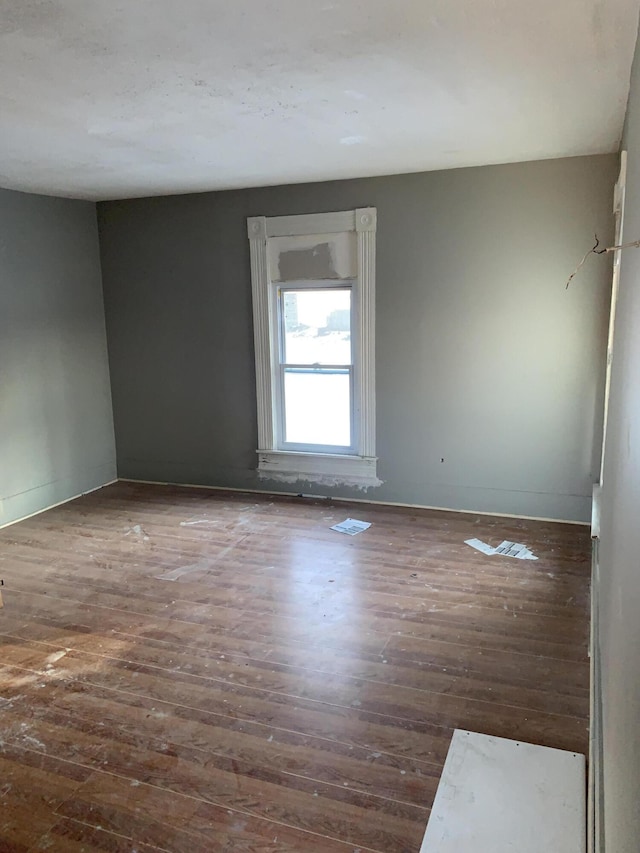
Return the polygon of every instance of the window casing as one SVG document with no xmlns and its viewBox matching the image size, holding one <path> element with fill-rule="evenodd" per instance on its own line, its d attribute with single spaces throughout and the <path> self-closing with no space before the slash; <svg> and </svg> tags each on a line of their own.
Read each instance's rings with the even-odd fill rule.
<svg viewBox="0 0 640 853">
<path fill-rule="evenodd" d="M 335 213 L 280 217 L 253 217 L 248 220 L 251 259 L 258 416 L 258 471 L 262 478 L 290 482 L 305 481 L 329 485 L 349 485 L 367 487 L 380 484 L 376 473 L 374 341 L 375 325 L 375 207 Z"/>
</svg>

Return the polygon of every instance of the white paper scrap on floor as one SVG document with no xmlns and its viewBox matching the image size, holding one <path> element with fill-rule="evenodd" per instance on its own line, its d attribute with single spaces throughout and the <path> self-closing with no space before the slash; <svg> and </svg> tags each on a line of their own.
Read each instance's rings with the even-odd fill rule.
<svg viewBox="0 0 640 853">
<path fill-rule="evenodd" d="M 579 754 L 456 729 L 451 743 L 420 853 L 586 853 L 585 757 Z"/>
<path fill-rule="evenodd" d="M 356 535 L 366 530 L 371 527 L 371 523 L 351 518 L 347 518 L 346 520 L 331 527 L 332 530 L 350 535 Z"/>
<path fill-rule="evenodd" d="M 495 547 L 490 546 L 477 538 L 465 540 L 466 544 L 477 550 L 490 556 L 497 554 L 499 555 L 513 557 L 517 559 L 536 560 L 538 559 L 525 545 L 505 540 L 499 545 Z"/>
</svg>

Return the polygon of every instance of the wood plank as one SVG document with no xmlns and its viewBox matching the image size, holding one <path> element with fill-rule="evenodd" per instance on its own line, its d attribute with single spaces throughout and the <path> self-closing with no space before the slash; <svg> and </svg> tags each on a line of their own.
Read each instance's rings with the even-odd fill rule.
<svg viewBox="0 0 640 853">
<path fill-rule="evenodd" d="M 25 853 L 56 821 L 55 810 L 77 790 L 89 775 L 83 767 L 67 769 L 63 763 L 51 756 L 31 755 L 29 751 L 0 742 L 0 849 L 9 853 Z M 19 726 L 23 739 L 28 739 L 28 724 L 20 721 Z"/>
</svg>

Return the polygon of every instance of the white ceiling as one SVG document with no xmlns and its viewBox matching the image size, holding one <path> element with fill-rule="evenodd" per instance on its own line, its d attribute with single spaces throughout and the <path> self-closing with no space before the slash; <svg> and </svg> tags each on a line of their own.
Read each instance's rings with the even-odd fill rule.
<svg viewBox="0 0 640 853">
<path fill-rule="evenodd" d="M 615 151 L 622 131 L 637 24 L 637 0 L 231 0 L 0 0 L 0 186 L 67 196 L 102 199 L 385 174 Z"/>
</svg>

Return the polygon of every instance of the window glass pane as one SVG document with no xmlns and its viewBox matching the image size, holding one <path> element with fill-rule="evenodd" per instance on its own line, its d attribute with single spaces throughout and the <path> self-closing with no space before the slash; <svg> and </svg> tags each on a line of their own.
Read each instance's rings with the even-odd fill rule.
<svg viewBox="0 0 640 853">
<path fill-rule="evenodd" d="M 284 363 L 292 364 L 351 365 L 351 288 L 288 290 L 282 292 L 282 303 L 284 311 Z"/>
<path fill-rule="evenodd" d="M 300 444 L 315 444 L 347 447 L 351 446 L 351 428 L 350 375 L 349 371 L 320 371 L 293 369 L 285 369 L 284 381 L 285 411 L 285 441 Z"/>
</svg>

